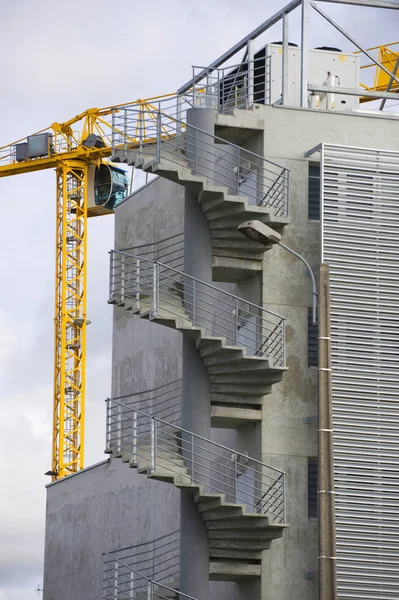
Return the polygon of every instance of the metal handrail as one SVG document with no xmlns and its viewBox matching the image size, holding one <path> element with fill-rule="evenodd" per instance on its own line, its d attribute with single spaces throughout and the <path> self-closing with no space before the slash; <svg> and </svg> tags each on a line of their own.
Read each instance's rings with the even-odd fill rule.
<svg viewBox="0 0 399 600">
<path fill-rule="evenodd" d="M 203 284 L 212 289 L 216 291 L 221 292 L 226 295 L 230 297 L 246 303 L 247 304 L 255 308 L 282 319 L 282 320 L 286 321 L 286 317 L 284 317 L 272 311 L 264 309 L 257 305 L 237 296 L 219 288 L 209 283 L 205 282 L 185 273 L 158 261 L 157 261 L 136 255 L 117 250 L 111 250 L 108 254 L 116 254 L 138 259 L 144 261 L 157 264 L 160 266 L 173 271 L 177 274 L 182 275 L 193 281 Z"/>
<path fill-rule="evenodd" d="M 137 153 L 138 160 L 150 154 L 158 165 L 163 157 L 168 161 L 190 169 L 192 173 L 205 177 L 212 183 L 226 187 L 235 195 L 247 196 L 249 200 L 255 201 L 256 205 L 274 207 L 277 216 L 288 216 L 290 170 L 271 160 L 188 123 L 181 118 L 181 110 L 176 113 L 166 111 L 160 106 L 154 112 L 154 116 L 146 130 L 137 132 L 137 121 L 141 113 L 136 107 L 123 108 L 122 115 L 115 115 L 113 121 L 120 118 L 121 124 L 113 136 L 112 149 L 114 154 L 120 150 L 124 156 L 131 150 Z"/>
<path fill-rule="evenodd" d="M 135 392 L 127 394 L 112 397 L 113 400 L 118 400 L 136 396 L 141 395 L 147 393 L 154 392 L 181 382 L 181 378 L 180 378 L 167 383 L 168 384 L 163 384 L 150 389 L 151 390 L 144 390 L 140 392 Z"/>
<path fill-rule="evenodd" d="M 150 319 L 158 317 L 160 312 L 167 313 L 204 330 L 209 335 L 225 338 L 227 344 L 246 349 L 249 355 L 268 358 L 278 367 L 285 367 L 285 318 L 280 315 L 183 272 L 178 269 L 155 260 L 122 251 L 112 250 L 110 254 L 110 303 L 124 305 L 126 299 L 132 300 L 135 312 L 140 313 L 142 307 L 149 311 Z"/>
<path fill-rule="evenodd" d="M 152 540 L 148 542 L 143 542 L 129 546 L 121 548 L 114 552 L 123 552 L 128 550 L 132 550 L 138 548 L 140 548 L 144 546 L 148 546 L 169 538 L 175 535 L 180 534 L 180 530 L 176 530 L 169 533 Z M 114 553 L 111 553 L 113 558 L 114 558 Z"/>
<path fill-rule="evenodd" d="M 161 109 L 158 114 L 171 120 L 176 123 L 189 128 L 205 135 L 211 137 L 221 144 L 224 144 L 229 147 L 233 147 L 261 160 L 286 171 L 290 171 L 290 169 L 283 167 L 277 163 L 266 158 L 249 150 L 215 135 L 193 125 L 187 123 L 164 112 Z M 134 113 L 139 112 L 134 108 L 127 108 L 126 110 Z M 176 137 L 171 134 L 170 136 L 171 138 Z"/>
<path fill-rule="evenodd" d="M 174 589 L 151 578 L 149 578 L 142 574 L 138 571 L 131 567 L 123 561 L 116 558 L 106 551 L 101 554 L 108 557 L 114 561 L 121 565 L 125 568 L 130 572 L 136 575 L 141 579 L 147 582 L 147 600 L 153 600 L 155 593 L 155 597 L 161 597 L 154 590 L 154 586 L 165 590 L 170 591 L 177 595 L 178 598 L 183 598 L 187 600 L 196 600 L 195 598 L 184 593 Z M 118 579 L 116 575 L 115 579 L 115 583 L 113 589 L 113 600 L 118 600 L 119 595 L 118 588 Z M 133 582 L 133 586 L 130 591 L 134 592 L 134 579 Z M 132 594 L 131 598 L 135 597 Z"/>
<path fill-rule="evenodd" d="M 227 451 L 243 458 L 247 459 L 249 458 L 246 454 L 242 454 L 234 450 L 216 442 L 208 439 L 183 428 L 175 426 L 164 420 L 157 417 L 154 417 L 143 411 L 136 409 L 131 409 L 131 412 L 135 412 L 143 416 L 148 417 L 162 423 L 167 426 L 172 426 L 176 430 L 193 436 L 203 441 L 208 442 L 213 445 L 219 448 Z M 286 475 L 286 472 L 281 470 L 277 468 L 257 460 L 251 457 L 250 461 L 258 464 L 258 465 L 267 467 L 276 471 L 281 474 Z M 117 402 L 112 398 L 106 398 L 105 401 L 106 403 L 113 402 L 118 405 L 129 410 L 129 408 Z"/>
<path fill-rule="evenodd" d="M 182 231 L 181 233 L 166 237 L 159 240 L 159 241 L 132 246 L 124 249 L 125 251 L 128 250 L 138 248 L 143 248 L 148 246 L 161 244 L 168 241 L 173 240 L 178 237 L 185 235 Z"/>
<path fill-rule="evenodd" d="M 199 435 L 139 409 L 124 405 L 107 397 L 107 451 L 130 461 L 131 466 L 145 466 L 151 474 L 156 474 L 159 468 L 189 484 L 202 486 L 205 493 L 214 493 L 223 494 L 227 501 L 246 506 L 250 512 L 272 518 L 277 523 L 286 523 L 286 472 Z"/>
<path fill-rule="evenodd" d="M 243 60 L 241 63 L 220 68 L 205 67 L 196 65 L 193 66 L 192 86 L 190 91 L 194 96 L 194 104 L 196 99 L 200 102 L 204 99 L 207 106 L 211 98 L 211 106 L 224 114 L 231 112 L 234 108 L 243 109 L 249 108 L 255 103 L 270 104 L 270 83 L 271 55 L 251 60 Z M 204 88 L 200 93 L 194 91 L 199 84 Z M 197 78 L 200 73 L 201 79 Z M 197 69 L 201 72 L 196 73 Z M 260 64 L 264 61 L 264 65 Z"/>
</svg>

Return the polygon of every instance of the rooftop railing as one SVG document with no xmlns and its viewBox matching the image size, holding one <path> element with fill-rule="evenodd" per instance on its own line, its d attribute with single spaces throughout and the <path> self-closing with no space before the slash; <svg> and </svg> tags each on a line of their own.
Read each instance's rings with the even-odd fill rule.
<svg viewBox="0 0 399 600">
<path fill-rule="evenodd" d="M 230 194 L 246 197 L 251 205 L 273 207 L 276 216 L 287 217 L 289 208 L 289 170 L 270 160 L 183 121 L 172 113 L 161 111 L 154 112 L 152 121 L 144 129 L 140 124 L 140 111 L 136 108 L 127 108 L 114 112 L 113 119 L 112 148 L 114 157 L 118 156 L 118 152 L 126 155 L 131 150 L 134 154 L 133 161 L 138 162 L 152 158 L 157 165 L 161 162 L 189 168 L 192 174 L 206 177 L 209 183 L 226 187 Z"/>
</svg>

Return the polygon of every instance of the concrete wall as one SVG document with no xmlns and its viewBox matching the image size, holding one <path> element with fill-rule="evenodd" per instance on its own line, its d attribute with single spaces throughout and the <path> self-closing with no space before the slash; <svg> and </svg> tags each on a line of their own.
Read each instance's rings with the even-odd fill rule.
<svg viewBox="0 0 399 600">
<path fill-rule="evenodd" d="M 114 550 L 164 535 L 179 529 L 180 495 L 177 489 L 166 483 L 148 480 L 119 460 L 111 460 L 85 470 L 76 475 L 47 486 L 44 589 L 44 600 L 99 600 L 102 596 L 102 552 Z"/>
<path fill-rule="evenodd" d="M 287 472 L 287 510 L 289 527 L 282 539 L 274 541 L 272 552 L 264 552 L 262 576 L 262 598 L 269 600 L 292 598 L 299 600 L 309 600 L 318 598 L 316 579 L 306 579 L 305 575 L 317 570 L 317 522 L 307 520 L 307 458 L 317 456 L 317 424 L 304 424 L 304 418 L 317 414 L 317 369 L 307 367 L 307 329 L 308 309 L 311 305 L 311 281 L 302 264 L 293 256 L 276 246 L 270 251 L 265 254 L 263 274 L 263 297 L 265 306 L 287 318 L 287 372 L 282 382 L 274 387 L 272 394 L 264 398 L 262 429 L 263 460 Z M 264 156 L 291 169 L 290 225 L 284 229 L 283 242 L 303 255 L 317 273 L 320 257 L 320 223 L 308 220 L 308 160 L 303 154 L 321 142 L 399 150 L 399 139 L 391 134 L 397 124 L 389 118 L 373 118 L 351 114 L 342 114 L 265 106 L 257 108 L 257 116 L 264 121 Z M 319 160 L 317 153 L 311 160 Z"/>
</svg>

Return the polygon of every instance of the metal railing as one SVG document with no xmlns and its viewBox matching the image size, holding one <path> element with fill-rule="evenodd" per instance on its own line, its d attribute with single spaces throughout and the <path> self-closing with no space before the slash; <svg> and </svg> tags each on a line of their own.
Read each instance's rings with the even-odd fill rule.
<svg viewBox="0 0 399 600">
<path fill-rule="evenodd" d="M 268 516 L 276 523 L 284 523 L 286 519 L 285 473 L 262 462 L 163 420 L 108 398 L 107 403 L 107 446 L 112 453 L 129 459 L 132 465 L 140 464 L 140 468 L 147 467 L 150 473 L 155 473 L 157 469 L 175 476 L 183 483 L 202 485 L 205 493 L 219 493 L 225 495 L 225 501 L 246 505 L 248 513 L 258 514 Z"/>
<path fill-rule="evenodd" d="M 112 553 L 103 552 L 104 575 L 103 584 L 103 600 L 172 600 L 197 600 L 163 583 L 143 574 L 120 558 L 115 557 Z"/>
<path fill-rule="evenodd" d="M 249 205 L 268 206 L 274 208 L 276 216 L 287 216 L 289 208 L 289 170 L 261 156 L 212 134 L 180 120 L 171 114 L 160 111 L 155 114 L 153 121 L 143 134 L 142 142 L 130 143 L 137 135 L 137 108 L 127 108 L 116 113 L 113 118 L 114 124 L 112 144 L 113 153 L 116 157 L 119 150 L 126 154 L 129 150 L 134 152 L 138 163 L 144 159 L 153 159 L 158 165 L 161 161 L 188 168 L 192 174 L 206 177 L 209 183 L 226 187 L 229 193 L 248 198 Z"/>
<path fill-rule="evenodd" d="M 178 586 L 179 580 L 180 556 L 180 531 L 175 531 L 166 535 L 147 542 L 116 550 L 104 555 L 103 566 L 103 591 L 107 592 L 110 586 L 113 592 L 115 581 L 115 561 L 119 561 L 131 569 L 140 573 L 142 577 L 155 581 L 161 584 L 173 586 Z M 122 583 L 121 578 L 121 574 L 119 571 L 119 583 Z"/>
<path fill-rule="evenodd" d="M 193 83 L 192 90 L 194 106 L 209 106 L 224 114 L 228 114 L 237 109 L 249 109 L 254 103 L 265 104 L 270 104 L 271 62 L 271 56 L 266 56 L 252 61 L 244 61 L 239 64 L 221 68 L 214 68 L 193 66 Z M 199 81 L 198 74 L 203 74 Z"/>
<path fill-rule="evenodd" d="M 184 266 L 184 232 L 171 236 L 167 237 L 156 242 L 123 248 L 120 249 L 121 251 L 131 253 L 138 256 L 160 261 L 171 267 L 181 270 Z"/>
<path fill-rule="evenodd" d="M 166 419 L 169 423 L 181 426 L 182 396 L 182 379 L 177 380 L 169 383 L 149 390 L 118 396 L 113 396 L 112 400 L 126 407 L 130 410 L 142 410 L 153 416 L 164 419 Z M 106 434 L 107 441 L 106 452 L 111 452 L 111 448 L 112 432 L 107 429 Z"/>
<path fill-rule="evenodd" d="M 124 305 L 127 301 L 135 312 L 148 311 L 151 318 L 160 317 L 175 317 L 185 325 L 200 327 L 208 335 L 225 338 L 228 345 L 245 348 L 249 355 L 268 358 L 274 366 L 285 367 L 285 318 L 279 315 L 193 277 L 162 263 L 128 253 L 112 250 L 110 254 L 110 283 L 109 303 Z"/>
</svg>

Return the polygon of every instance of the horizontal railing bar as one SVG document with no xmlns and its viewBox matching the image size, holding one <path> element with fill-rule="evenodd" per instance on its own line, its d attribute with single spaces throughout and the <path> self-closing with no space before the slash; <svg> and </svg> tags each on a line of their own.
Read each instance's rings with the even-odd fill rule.
<svg viewBox="0 0 399 600">
<path fill-rule="evenodd" d="M 199 435 L 177 426 L 172 426 L 175 430 L 192 436 L 196 439 L 199 439 L 222 449 L 227 451 L 238 455 L 248 460 L 248 456 L 240 453 L 232 449 L 222 445 L 218 443 L 207 439 Z M 142 416 L 148 418 L 149 420 L 153 419 L 167 426 L 170 425 L 168 422 L 158 418 L 159 417 L 152 417 L 146 413 L 139 410 L 133 411 L 136 412 Z M 269 468 L 281 474 L 285 474 L 285 472 L 279 469 L 266 464 L 259 461 L 251 457 L 250 456 L 250 460 L 256 464 Z M 110 402 L 112 399 L 107 397 L 106 402 Z"/>
<path fill-rule="evenodd" d="M 250 302 L 214 286 L 213 285 L 202 281 L 194 277 L 183 272 L 168 266 L 163 263 L 149 259 L 134 255 L 129 254 L 124 252 L 115 250 L 111 250 L 109 254 L 117 254 L 123 256 L 128 256 L 136 258 L 145 262 L 155 263 L 159 265 L 159 266 L 176 273 L 191 280 L 201 284 L 208 288 L 213 289 L 220 293 L 230 297 L 246 303 L 246 304 L 255 308 L 263 313 L 270 314 L 277 317 L 282 320 L 286 321 L 286 318 L 272 311 L 267 310 L 251 302 Z"/>
<path fill-rule="evenodd" d="M 171 382 L 156 387 L 149 390 L 145 390 L 141 392 L 133 392 L 135 393 L 119 396 L 111 397 L 110 400 L 115 399 L 113 400 L 121 399 L 138 395 L 146 393 L 151 393 L 152 391 L 156 391 L 164 388 L 171 385 L 182 382 L 182 381 L 181 377 Z"/>
<path fill-rule="evenodd" d="M 233 147 L 250 155 L 255 157 L 268 164 L 272 164 L 280 169 L 284 169 L 286 172 L 291 170 L 280 165 L 253 152 L 243 148 L 237 145 L 227 141 L 206 131 L 192 125 L 184 122 L 178 119 L 173 119 L 175 123 L 183 125 L 188 129 L 197 131 L 204 135 L 209 137 L 222 143 L 229 147 Z M 161 117 L 172 118 L 166 113 L 162 111 L 155 111 L 161 113 Z M 128 108 L 123 109 L 129 112 L 140 112 L 134 109 Z"/>
<path fill-rule="evenodd" d="M 119 549 L 114 552 L 121 552 L 123 551 L 141 547 L 150 544 L 152 544 L 160 540 L 162 540 L 169 537 L 175 535 L 179 535 L 180 537 L 180 530 L 176 530 L 172 532 L 159 537 L 154 540 L 149 541 L 151 542 L 145 542 L 131 546 L 126 547 Z M 114 558 L 113 557 L 112 553 L 104 553 L 102 554 L 109 556 L 110 558 Z"/>
<path fill-rule="evenodd" d="M 141 248 L 152 245 L 159 245 L 167 241 L 172 240 L 173 240 L 179 236 L 184 236 L 184 232 L 182 232 L 171 236 L 167 237 L 160 240 L 156 242 L 148 243 L 134 246 L 127 248 L 123 248 L 124 251 L 136 248 Z M 179 240 L 174 243 L 183 243 Z"/>
</svg>

